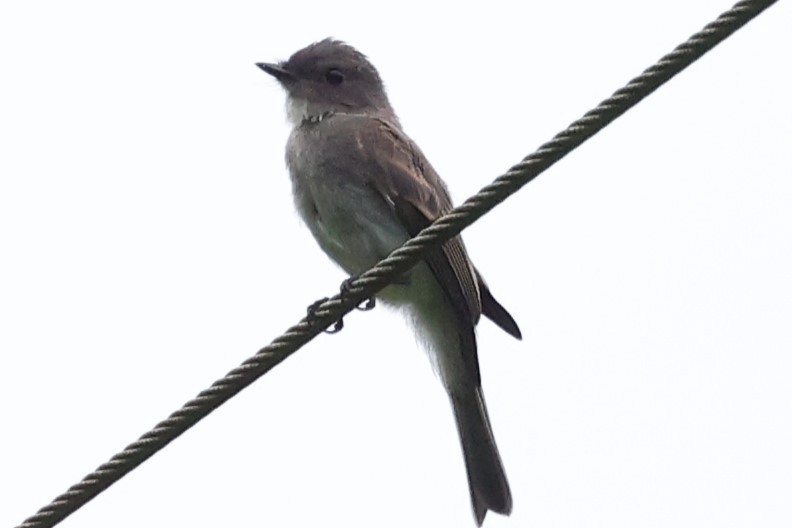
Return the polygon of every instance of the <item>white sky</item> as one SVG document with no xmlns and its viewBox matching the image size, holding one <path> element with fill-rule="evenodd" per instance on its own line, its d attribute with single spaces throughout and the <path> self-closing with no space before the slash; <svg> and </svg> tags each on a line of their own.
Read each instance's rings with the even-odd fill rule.
<svg viewBox="0 0 792 528">
<path fill-rule="evenodd" d="M 465 199 L 726 9 L 731 1 L 482 2 L 467 5 L 391 2 L 389 9 L 367 2 L 75 2 L 4 2 L 0 8 L 0 428 L 0 526 L 18 524 L 295 322 L 314 299 L 334 293 L 344 276 L 318 249 L 294 212 L 282 153 L 287 134 L 281 89 L 252 63 L 282 59 L 310 42 L 332 35 L 354 44 L 377 64 L 404 125 L 448 183 L 457 202 Z M 463 234 L 471 254 L 495 293 L 520 323 L 525 339 L 517 343 L 485 321 L 479 327 L 481 368 L 492 420 L 516 503 L 511 518 L 489 515 L 486 527 L 789 526 L 792 522 L 792 331 L 792 128 L 789 1 L 779 3 Z M 474 527 L 462 459 L 447 399 L 406 324 L 394 313 L 381 309 L 348 315 L 342 334 L 320 337 L 61 524 L 65 527 L 214 526 L 389 526 Z"/>
</svg>

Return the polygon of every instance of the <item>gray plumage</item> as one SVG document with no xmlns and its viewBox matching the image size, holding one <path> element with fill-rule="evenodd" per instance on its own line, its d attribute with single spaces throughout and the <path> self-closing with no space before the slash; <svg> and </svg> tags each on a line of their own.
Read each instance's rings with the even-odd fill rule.
<svg viewBox="0 0 792 528">
<path fill-rule="evenodd" d="M 287 114 L 294 127 L 287 144 L 286 154 L 296 207 L 322 249 L 348 273 L 355 276 L 365 271 L 453 207 L 445 185 L 416 144 L 404 132 L 388 100 L 378 72 L 364 55 L 345 43 L 327 38 L 298 51 L 288 60 L 279 64 L 259 63 L 259 67 L 276 78 L 287 91 Z M 480 526 L 488 510 L 508 515 L 512 508 L 511 494 L 490 425 L 481 385 L 474 328 L 483 314 L 515 338 L 521 338 L 520 329 L 506 310 L 497 302 L 469 258 L 461 238 L 455 237 L 377 295 L 383 301 L 405 309 L 428 350 L 452 403 L 465 460 L 472 503 L 477 522 Z"/>
</svg>

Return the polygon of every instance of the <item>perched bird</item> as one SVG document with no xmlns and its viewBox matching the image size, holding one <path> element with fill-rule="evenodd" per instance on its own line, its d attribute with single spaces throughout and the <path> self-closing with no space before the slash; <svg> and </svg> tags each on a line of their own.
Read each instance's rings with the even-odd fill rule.
<svg viewBox="0 0 792 528">
<path fill-rule="evenodd" d="M 293 127 L 285 151 L 297 210 L 322 249 L 350 275 L 361 274 L 443 214 L 453 209 L 448 190 L 419 147 L 405 134 L 389 102 L 379 73 L 366 57 L 350 45 L 334 39 L 324 39 L 298 51 L 284 62 L 256 64 L 280 83 L 287 93 L 287 116 Z M 469 258 L 461 238 L 456 236 L 377 295 L 378 299 L 407 311 L 451 400 L 464 455 L 471 498 L 476 521 L 480 526 L 488 510 L 507 515 L 512 511 L 512 497 L 492 431 L 482 390 L 474 328 L 482 314 L 519 340 L 521 333 L 512 316 L 497 302 Z"/>
</svg>

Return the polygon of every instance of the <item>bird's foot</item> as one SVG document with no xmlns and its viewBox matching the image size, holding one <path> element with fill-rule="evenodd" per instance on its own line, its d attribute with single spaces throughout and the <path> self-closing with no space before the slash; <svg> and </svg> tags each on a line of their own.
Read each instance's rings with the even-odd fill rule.
<svg viewBox="0 0 792 528">
<path fill-rule="evenodd" d="M 343 318 L 339 318 L 338 320 L 334 322 L 332 326 L 325 329 L 324 332 L 330 334 L 334 334 L 339 332 L 344 328 Z M 314 316 L 319 306 L 329 299 L 326 297 L 316 301 L 307 307 L 307 313 L 309 317 Z"/>
<path fill-rule="evenodd" d="M 372 296 L 356 307 L 356 309 L 363 311 L 367 311 L 371 310 L 376 307 L 376 302 L 374 297 Z M 340 290 L 342 295 L 348 294 L 351 288 L 351 284 L 354 279 L 358 278 L 353 276 L 347 279 L 342 282 Z"/>
</svg>

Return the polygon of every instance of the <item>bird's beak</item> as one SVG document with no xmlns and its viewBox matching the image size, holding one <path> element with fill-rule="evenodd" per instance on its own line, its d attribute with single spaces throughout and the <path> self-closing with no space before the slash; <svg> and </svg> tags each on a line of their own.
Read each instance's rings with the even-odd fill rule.
<svg viewBox="0 0 792 528">
<path fill-rule="evenodd" d="M 256 67 L 257 66 L 267 73 L 271 75 L 275 78 L 282 83 L 287 82 L 294 80 L 294 76 L 280 64 L 270 63 L 256 63 Z"/>
</svg>

